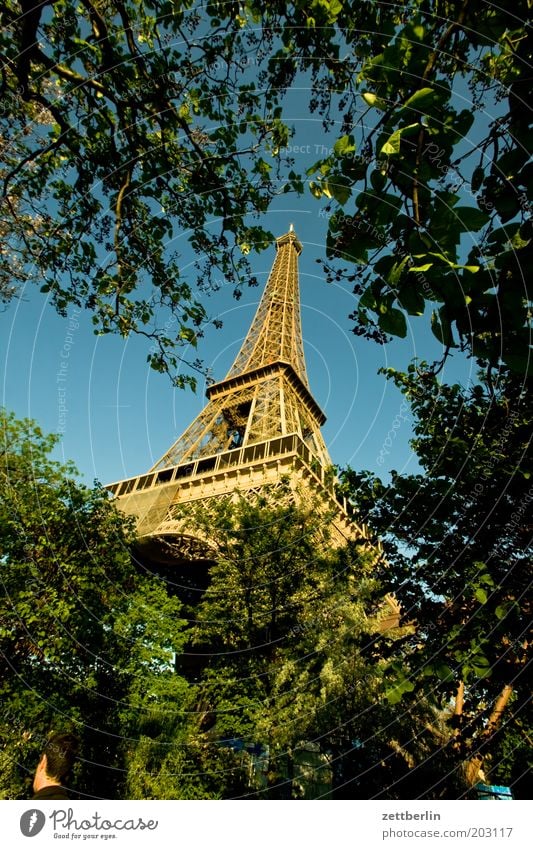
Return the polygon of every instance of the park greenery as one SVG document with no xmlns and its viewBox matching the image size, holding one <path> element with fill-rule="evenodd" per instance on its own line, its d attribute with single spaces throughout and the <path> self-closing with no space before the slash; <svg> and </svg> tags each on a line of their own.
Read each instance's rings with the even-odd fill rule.
<svg viewBox="0 0 533 849">
<path fill-rule="evenodd" d="M 417 0 L 386 4 L 370 0 L 297 0 L 289 4 L 92 0 L 2 0 L 0 178 L 2 189 L 0 296 L 7 302 L 35 280 L 62 315 L 73 304 L 91 311 L 96 333 L 143 334 L 152 340 L 150 363 L 180 386 L 193 383 L 200 359 L 181 365 L 210 319 L 208 294 L 221 276 L 239 292 L 250 275 L 248 255 L 273 241 L 260 222 L 279 192 L 294 192 L 329 205 L 325 274 L 354 288 L 353 331 L 378 343 L 406 334 L 408 320 L 427 321 L 446 358 L 453 349 L 477 360 L 480 377 L 469 387 L 440 383 L 438 362 L 387 371 L 411 410 L 419 475 L 392 474 L 388 483 L 369 471 L 339 470 L 339 486 L 383 545 L 384 557 L 356 543 L 334 551 L 319 513 L 306 507 L 222 500 L 188 521 L 215 546 L 206 590 L 193 608 L 167 576 L 142 567 L 132 524 L 118 513 L 103 489 L 80 484 L 74 467 L 50 459 L 55 441 L 32 422 L 1 413 L 0 558 L 3 592 L 0 620 L 1 797 L 27 797 L 39 751 L 50 730 L 69 727 L 82 736 L 82 756 L 74 781 L 79 794 L 110 798 L 297 798 L 332 794 L 334 798 L 459 798 L 483 775 L 522 794 L 531 758 L 530 642 L 531 428 L 528 266 L 531 262 L 530 3 L 517 0 L 510 10 L 469 1 Z M 303 174 L 288 153 L 293 131 L 284 106 L 292 85 L 301 78 L 310 90 L 309 109 L 320 116 L 332 150 Z M 394 593 L 403 610 L 399 626 L 384 631 L 379 625 L 385 594 Z M 171 245 L 185 235 L 197 255 L 198 288 Z"/>
<path fill-rule="evenodd" d="M 528 101 L 532 57 L 528 0 L 516 0 L 511 9 L 464 0 L 415 0 L 386 4 L 369 0 L 296 0 L 292 3 L 172 2 L 165 0 L 1 1 L 2 97 L 0 168 L 3 211 L 0 291 L 9 299 L 24 282 L 35 278 L 61 314 L 73 303 L 92 312 L 96 333 L 143 334 L 152 340 L 149 358 L 153 368 L 168 372 L 178 385 L 193 383 L 199 360 L 177 373 L 179 359 L 196 344 L 209 315 L 206 299 L 194 297 L 192 275 L 171 247 L 184 235 L 196 252 L 199 291 L 206 293 L 222 278 L 240 290 L 249 272 L 247 253 L 265 248 L 274 238 L 260 222 L 277 193 L 293 191 L 331 203 L 327 237 L 328 274 L 354 287 L 354 332 L 381 342 L 406 334 L 407 320 L 425 314 L 445 353 L 457 347 L 478 358 L 489 372 L 504 363 L 519 374 L 529 370 L 530 347 L 527 323 L 531 292 L 524 270 L 531 259 L 531 125 Z M 331 153 L 302 174 L 288 154 L 292 133 L 286 97 L 295 81 L 309 89 L 309 112 L 319 114 Z"/>
<path fill-rule="evenodd" d="M 0 480 L 0 549 L 3 594 L 0 618 L 0 640 L 2 752 L 2 797 L 25 798 L 32 783 L 28 781 L 50 730 L 59 724 L 77 732 L 83 727 L 84 753 L 77 781 L 80 791 L 95 795 L 116 795 L 114 769 L 120 769 L 117 732 L 125 710 L 136 711 L 135 682 L 141 669 L 145 686 L 172 664 L 173 652 L 180 648 L 180 608 L 159 583 L 136 570 L 130 552 L 133 535 L 132 526 L 111 506 L 105 489 L 89 489 L 76 481 L 74 467 L 49 459 L 57 438 L 43 435 L 35 423 L 1 413 L 2 434 Z"/>
<path fill-rule="evenodd" d="M 432 691 L 433 697 L 453 705 L 453 744 L 466 760 L 496 765 L 503 783 L 510 781 L 514 770 L 497 749 L 507 732 L 523 735 L 516 747 L 517 762 L 526 770 L 523 754 L 531 740 L 526 731 L 532 703 L 527 681 L 530 674 L 531 580 L 531 503 L 533 496 L 531 442 L 532 401 L 516 374 L 502 373 L 496 387 L 484 377 L 471 388 L 442 384 L 421 362 L 404 373 L 388 368 L 387 375 L 402 391 L 412 410 L 414 438 L 411 442 L 422 472 L 410 475 L 393 472 L 387 485 L 374 474 L 346 469 L 341 474 L 341 489 L 358 504 L 384 546 L 390 570 L 389 586 L 403 607 L 404 619 L 417 622 L 396 659 L 397 700 L 417 702 L 420 692 Z"/>
<path fill-rule="evenodd" d="M 340 549 L 330 546 L 329 517 L 306 503 L 281 505 L 277 491 L 252 500 L 224 498 L 188 513 L 188 531 L 210 542 L 209 581 L 194 605 L 182 595 L 173 570 L 143 567 L 132 527 L 99 487 L 90 489 L 77 483 L 74 468 L 49 459 L 55 438 L 44 436 L 35 423 L 2 414 L 3 449 L 0 476 L 0 541 L 3 595 L 0 617 L 2 798 L 25 798 L 42 744 L 52 729 L 69 727 L 81 736 L 83 753 L 74 783 L 78 794 L 108 798 L 455 798 L 468 795 L 481 774 L 519 789 L 531 755 L 528 687 L 527 504 L 532 495 L 524 463 L 526 402 L 520 395 L 514 408 L 489 403 L 477 386 L 475 411 L 465 406 L 463 390 L 450 386 L 443 396 L 432 375 L 422 385 L 410 375 L 393 375 L 405 388 L 418 423 L 415 444 L 422 465 L 439 467 L 438 475 L 394 478 L 389 488 L 368 473 L 344 472 L 340 486 L 353 497 L 384 542 L 385 555 L 360 539 Z M 463 416 L 466 432 L 488 414 L 492 425 L 470 443 L 445 433 Z M 393 591 L 402 605 L 402 619 L 384 627 L 386 593 Z M 428 522 L 420 522 L 421 503 Z"/>
</svg>

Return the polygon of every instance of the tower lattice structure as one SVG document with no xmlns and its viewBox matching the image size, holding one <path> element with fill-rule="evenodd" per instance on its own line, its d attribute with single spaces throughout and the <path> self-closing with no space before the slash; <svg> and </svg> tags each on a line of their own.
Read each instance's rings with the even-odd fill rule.
<svg viewBox="0 0 533 849">
<path fill-rule="evenodd" d="M 276 240 L 276 257 L 262 297 L 248 333 L 234 362 L 224 380 L 211 384 L 207 390 L 208 402 L 200 414 L 147 473 L 108 485 L 122 511 L 137 518 L 138 533 L 142 536 L 181 540 L 182 556 L 193 558 L 200 542 L 189 537 L 183 519 L 183 506 L 238 492 L 247 497 L 263 492 L 287 491 L 286 482 L 290 482 L 294 493 L 302 493 L 328 506 L 333 516 L 333 543 L 338 545 L 351 538 L 368 536 L 366 527 L 355 522 L 349 504 L 335 495 L 332 465 L 321 431 L 326 418 L 310 391 L 305 363 L 300 312 L 298 261 L 302 246 L 291 226 L 290 231 Z"/>
</svg>

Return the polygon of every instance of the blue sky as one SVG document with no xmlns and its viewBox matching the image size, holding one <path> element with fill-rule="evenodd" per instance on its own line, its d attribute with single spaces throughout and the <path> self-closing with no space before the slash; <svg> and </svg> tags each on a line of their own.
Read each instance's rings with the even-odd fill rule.
<svg viewBox="0 0 533 849">
<path fill-rule="evenodd" d="M 146 362 L 150 342 L 140 338 L 95 337 L 89 312 L 69 313 L 67 318 L 59 318 L 42 293 L 29 288 L 0 315 L 0 348 L 3 358 L 1 404 L 21 416 L 34 417 L 45 431 L 63 431 L 58 456 L 74 460 L 86 481 L 110 482 L 147 470 L 178 437 L 205 404 L 205 383 L 200 379 L 197 393 L 172 388 L 167 377 L 151 371 Z M 406 367 L 413 357 L 433 360 L 441 355 L 441 346 L 429 331 L 429 315 L 409 321 L 407 338 L 382 347 L 353 335 L 348 317 L 357 302 L 346 284 L 327 285 L 316 260 L 325 258 L 327 207 L 307 192 L 303 197 L 280 193 L 260 223 L 276 235 L 285 233 L 292 222 L 304 248 L 300 261 L 300 284 L 305 354 L 312 393 L 327 415 L 324 436 L 334 463 L 385 473 L 389 470 L 415 471 L 417 467 L 408 444 L 411 433 L 405 413 L 400 392 L 377 371 L 382 366 Z M 201 357 L 217 381 L 225 376 L 249 327 L 275 255 L 274 247 L 262 253 L 249 255 L 261 286 L 245 289 L 241 301 L 235 301 L 228 286 L 223 286 L 206 301 L 208 312 L 224 322 L 221 330 L 210 327 L 190 358 Z M 299 171 L 326 155 L 341 130 L 325 136 L 319 116 L 306 114 L 307 92 L 293 90 L 287 114 L 296 131 L 289 144 Z M 458 354 L 447 363 L 442 379 L 466 381 L 475 375 L 475 364 Z M 169 248 L 181 251 L 185 268 L 190 265 L 190 283 L 194 282 L 193 256 L 186 243 L 186 233 L 177 233 Z"/>
<path fill-rule="evenodd" d="M 45 297 L 32 290 L 0 316 L 1 346 L 5 364 L 2 379 L 2 404 L 20 416 L 33 416 L 46 431 L 63 431 L 58 456 L 73 459 L 87 481 L 109 482 L 147 470 L 198 414 L 205 402 L 205 383 L 200 379 L 197 392 L 173 389 L 167 377 L 153 372 L 145 362 L 150 342 L 139 338 L 95 337 L 88 313 L 70 310 L 66 320 L 57 316 Z M 439 355 L 441 347 L 429 330 L 427 319 L 411 320 L 407 338 L 382 347 L 353 335 L 348 315 L 354 306 L 354 297 L 344 285 L 325 283 L 316 259 L 323 257 L 327 220 L 318 213 L 325 208 L 312 199 L 291 209 L 286 195 L 280 202 L 280 209 L 267 215 L 267 226 L 279 236 L 293 223 L 304 248 L 300 261 L 300 283 L 304 345 L 311 390 L 328 417 L 323 431 L 333 462 L 357 468 L 415 470 L 408 443 L 410 429 L 398 390 L 376 371 L 382 366 L 405 367 L 413 357 L 433 359 Z M 209 313 L 222 319 L 222 330 L 209 327 L 197 350 L 217 381 L 225 376 L 249 327 L 276 251 L 272 248 L 251 258 L 261 286 L 245 289 L 241 301 L 235 301 L 228 287 L 223 287 L 208 300 Z M 473 365 L 462 358 L 450 361 L 443 378 L 467 377 Z"/>
</svg>

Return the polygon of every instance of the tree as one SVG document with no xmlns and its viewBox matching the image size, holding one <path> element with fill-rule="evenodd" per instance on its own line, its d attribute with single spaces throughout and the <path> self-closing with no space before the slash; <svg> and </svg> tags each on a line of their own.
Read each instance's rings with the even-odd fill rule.
<svg viewBox="0 0 533 849">
<path fill-rule="evenodd" d="M 396 642 L 405 636 L 405 629 L 394 628 L 379 638 L 383 604 L 379 555 L 359 542 L 339 550 L 331 549 L 329 519 L 302 497 L 298 504 L 286 502 L 288 494 L 276 489 L 253 500 L 223 498 L 206 507 L 184 511 L 187 527 L 211 542 L 216 562 L 211 569 L 209 587 L 196 611 L 189 652 L 198 654 L 195 676 L 198 721 L 192 738 L 209 752 L 208 762 L 219 765 L 219 785 L 225 795 L 264 798 L 316 798 L 323 795 L 366 798 L 376 794 L 397 798 L 396 784 L 410 771 L 413 748 L 420 750 L 414 728 L 435 718 L 431 708 L 423 704 L 407 717 L 383 698 L 391 683 L 384 678 Z M 220 750 L 230 752 L 233 758 L 220 763 Z M 407 752 L 398 757 L 399 740 L 406 743 Z M 421 782 L 435 766 L 431 762 L 427 771 L 418 773 Z"/>
<path fill-rule="evenodd" d="M 531 341 L 529 325 L 531 294 L 525 271 L 531 261 L 531 114 L 528 101 L 532 47 L 527 25 L 531 5 L 523 0 L 507 10 L 486 3 L 418 1 L 410 4 L 350 3 L 327 4 L 331 12 L 335 5 L 335 34 L 323 51 L 338 45 L 342 33 L 345 60 L 338 62 L 338 49 L 315 70 L 313 105 L 326 112 L 325 127 L 331 127 L 335 113 L 342 110 L 342 132 L 331 153 L 307 171 L 315 179 L 308 186 L 316 198 L 326 198 L 333 212 L 328 222 L 327 253 L 331 260 L 349 261 L 359 267 L 354 273 L 336 263 L 325 265 L 330 279 L 351 281 L 358 301 L 353 317 L 357 334 L 383 342 L 392 335 L 406 336 L 408 316 L 421 316 L 428 305 L 433 308 L 430 328 L 443 346 L 444 355 L 457 346 L 477 358 L 489 372 L 503 363 L 520 374 L 531 370 Z M 307 37 L 295 30 L 287 47 L 285 86 L 294 78 L 296 46 Z M 294 178 L 292 187 L 304 189 Z"/>
<path fill-rule="evenodd" d="M 431 328 L 447 352 L 456 345 L 479 359 L 489 371 L 502 362 L 521 373 L 528 369 L 530 347 L 527 321 L 530 293 L 524 272 L 531 254 L 531 132 L 528 105 L 531 41 L 528 33 L 529 3 L 518 0 L 509 11 L 469 0 L 413 0 L 408 4 L 331 0 L 260 3 L 171 3 L 166 0 L 33 4 L 27 0 L 4 0 L 2 95 L 9 105 L 2 117 L 5 135 L 1 156 L 5 220 L 0 229 L 7 240 L 0 290 L 9 298 L 14 279 L 40 278 L 61 313 L 73 302 L 92 311 L 96 332 L 141 333 L 154 340 L 148 357 L 155 368 L 170 373 L 177 384 L 195 383 L 191 375 L 175 375 L 183 344 L 195 344 L 208 315 L 205 304 L 194 298 L 186 272 L 167 248 L 176 233 L 187 233 L 198 256 L 200 289 L 216 284 L 216 269 L 239 289 L 248 250 L 265 248 L 273 236 L 249 220 L 266 211 L 280 181 L 286 191 L 310 192 L 331 207 L 327 243 L 329 276 L 350 281 L 358 300 L 353 314 L 355 332 L 381 341 L 406 334 L 406 316 L 419 316 L 432 304 Z M 284 120 L 283 99 L 299 74 L 311 88 L 310 111 L 320 110 L 332 152 L 304 173 L 284 168 L 290 131 Z M 336 260 L 356 263 L 356 271 L 341 268 Z M 341 135 L 331 133 L 342 114 Z M 484 107 L 494 114 L 487 128 Z"/>
<path fill-rule="evenodd" d="M 154 369 L 171 373 L 176 384 L 195 383 L 191 375 L 175 375 L 181 345 L 194 345 L 208 316 L 205 306 L 193 297 L 192 288 L 176 257 L 166 249 L 177 228 L 186 233 L 198 255 L 198 279 L 204 292 L 216 280 L 215 271 L 238 287 L 247 266 L 245 253 L 268 243 L 273 235 L 244 221 L 247 216 L 265 211 L 275 189 L 270 174 L 272 167 L 260 153 L 282 146 L 288 135 L 274 108 L 275 96 L 271 91 L 259 92 L 246 75 L 248 53 L 264 49 L 251 28 L 244 28 L 236 7 L 209 6 L 210 26 L 193 3 L 173 3 L 163 0 L 102 3 L 98 0 L 43 2 L 7 0 L 0 5 L 4 25 L 0 42 L 4 58 L 0 90 L 7 107 L 2 113 L 3 133 L 0 164 L 6 245 L 3 251 L 0 291 L 9 298 L 13 282 L 39 279 L 62 315 L 72 303 L 92 310 L 96 333 L 140 333 L 154 340 L 149 358 Z M 210 226 L 213 219 L 220 224 L 218 231 Z"/>
<path fill-rule="evenodd" d="M 131 557 L 132 523 L 119 514 L 100 487 L 88 488 L 75 481 L 73 465 L 63 465 L 48 456 L 57 439 L 46 435 L 30 420 L 17 421 L 14 416 L 1 412 L 0 519 L 0 558 L 3 595 L 0 610 L 0 691 L 2 695 L 2 798 L 26 797 L 40 751 L 50 731 L 70 727 L 82 738 L 82 759 L 74 786 L 83 795 L 121 798 L 125 766 L 121 740 L 127 739 L 130 750 L 136 747 L 138 739 L 126 732 L 141 724 L 151 692 L 168 680 L 168 671 L 183 642 L 179 600 L 169 597 L 163 583 L 139 573 Z M 178 703 L 184 692 L 183 681 L 173 674 L 172 687 Z"/>
<path fill-rule="evenodd" d="M 0 476 L 0 546 L 4 596 L 0 612 L 0 690 L 2 694 L 2 798 L 25 797 L 41 746 L 51 730 L 70 727 L 82 737 L 82 757 L 74 786 L 84 796 L 167 799 L 336 797 L 341 798 L 457 798 L 468 790 L 461 765 L 479 753 L 500 757 L 497 775 L 513 781 L 528 758 L 525 677 L 526 646 L 519 643 L 527 611 L 514 596 L 520 586 L 522 561 L 504 581 L 504 566 L 489 559 L 480 571 L 475 548 L 457 560 L 457 576 L 443 570 L 453 546 L 441 554 L 436 535 L 426 534 L 427 562 L 420 561 L 415 582 L 408 559 L 389 545 L 389 565 L 362 541 L 332 550 L 328 514 L 302 498 L 298 504 L 287 502 L 293 491 L 283 485 L 253 500 L 220 498 L 209 506 L 187 512 L 188 531 L 209 540 L 213 562 L 203 599 L 192 607 L 182 603 L 163 580 L 151 575 L 132 556 L 133 529 L 98 486 L 90 490 L 75 481 L 73 469 L 48 458 L 56 439 L 44 436 L 35 424 L 2 414 L 3 449 Z M 502 514 L 491 519 L 490 531 L 509 560 L 522 530 Z M 386 588 L 396 588 L 408 621 L 402 628 L 383 626 L 383 598 Z M 399 507 L 403 488 L 373 502 L 376 526 Z M 522 426 L 518 412 L 506 437 L 520 453 Z M 425 415 L 431 406 L 429 389 L 418 390 L 417 401 Z M 462 410 L 458 389 L 442 401 L 443 412 L 453 398 Z M 424 491 L 425 507 L 438 501 L 428 485 Z M 482 457 L 504 462 L 491 445 Z M 441 576 L 443 583 L 428 591 L 430 576 Z M 445 645 L 434 621 L 450 636 Z M 355 479 L 346 473 L 344 486 L 353 488 Z M 463 520 L 472 526 L 475 509 Z M 458 599 L 466 575 L 467 588 Z"/>
<path fill-rule="evenodd" d="M 394 591 L 404 610 L 404 618 L 416 624 L 391 670 L 390 702 L 404 703 L 423 694 L 439 708 L 447 712 L 451 743 L 462 760 L 497 767 L 496 753 L 506 750 L 507 774 L 511 771 L 509 736 L 522 736 L 523 745 L 528 735 L 527 713 L 530 696 L 527 680 L 530 659 L 529 631 L 532 613 L 528 594 L 531 533 L 530 509 L 531 493 L 531 400 L 519 378 L 503 371 L 495 385 L 484 379 L 466 391 L 458 385 L 442 385 L 421 363 L 404 374 L 391 369 L 386 372 L 404 392 L 413 409 L 415 438 L 411 444 L 425 473 L 404 476 L 392 471 L 388 487 L 370 473 L 343 472 L 344 491 L 357 500 L 383 542 L 391 566 L 389 589 Z"/>
</svg>

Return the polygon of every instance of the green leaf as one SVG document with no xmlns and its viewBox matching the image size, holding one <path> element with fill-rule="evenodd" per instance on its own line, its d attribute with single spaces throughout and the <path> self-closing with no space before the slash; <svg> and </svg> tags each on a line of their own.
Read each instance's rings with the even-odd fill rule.
<svg viewBox="0 0 533 849">
<path fill-rule="evenodd" d="M 519 230 L 511 239 L 511 244 L 514 250 L 520 250 L 526 247 L 530 243 L 531 239 L 529 238 L 523 238 Z"/>
<path fill-rule="evenodd" d="M 347 178 L 339 174 L 335 174 L 326 182 L 322 183 L 322 188 L 323 192 L 327 197 L 334 198 L 339 204 L 344 205 L 351 196 L 351 192 L 350 183 Z"/>
<path fill-rule="evenodd" d="M 445 307 L 441 307 L 438 311 L 433 311 L 431 318 L 431 329 L 436 338 L 446 347 L 456 347 L 452 332 L 450 319 L 449 318 Z"/>
<path fill-rule="evenodd" d="M 475 597 L 481 604 L 485 604 L 487 601 L 487 597 L 488 599 L 487 593 L 483 588 L 479 587 L 475 590 Z"/>
<path fill-rule="evenodd" d="M 403 312 L 397 309 L 391 308 L 381 315 L 378 322 L 380 329 L 389 334 L 403 338 L 407 335 L 407 326 L 405 316 Z"/>
<path fill-rule="evenodd" d="M 478 578 L 479 581 L 488 586 L 492 587 L 496 586 L 493 578 L 489 573 L 485 573 Z"/>
<path fill-rule="evenodd" d="M 402 198 L 391 193 L 381 194 L 371 192 L 367 192 L 368 196 L 374 195 L 377 202 L 377 208 L 374 213 L 374 224 L 381 225 L 387 226 L 395 220 L 402 205 Z"/>
<path fill-rule="evenodd" d="M 454 211 L 460 221 L 463 230 L 476 232 L 486 225 L 490 219 L 489 215 L 487 213 L 476 207 L 456 207 Z"/>
<path fill-rule="evenodd" d="M 405 109 L 409 108 L 416 109 L 420 111 L 424 111 L 435 102 L 435 92 L 433 88 L 425 87 L 416 92 L 404 103 L 402 108 Z"/>
<path fill-rule="evenodd" d="M 359 300 L 359 306 L 361 307 L 368 308 L 374 310 L 377 308 L 376 298 L 372 290 L 372 286 L 368 286 L 361 296 Z"/>
<path fill-rule="evenodd" d="M 427 271 L 432 267 L 434 263 L 430 262 L 419 266 L 411 266 L 409 270 L 412 272 L 423 272 Z"/>
<path fill-rule="evenodd" d="M 380 154 L 388 156 L 395 156 L 400 153 L 401 141 L 402 137 L 404 136 L 408 137 L 419 131 L 420 127 L 419 123 L 414 123 L 396 130 L 381 147 Z"/>
<path fill-rule="evenodd" d="M 197 335 L 193 329 L 183 326 L 179 332 L 179 338 L 184 340 L 195 347 L 197 346 Z"/>
<path fill-rule="evenodd" d="M 397 156 L 400 151 L 400 146 L 402 138 L 398 130 L 390 136 L 381 149 L 380 153 L 384 156 Z"/>
<path fill-rule="evenodd" d="M 454 674 L 451 668 L 446 664 L 441 664 L 434 669 L 437 675 L 441 680 L 446 681 L 453 680 Z"/>
<path fill-rule="evenodd" d="M 404 271 L 405 267 L 409 260 L 408 254 L 398 263 L 394 263 L 387 275 L 386 279 L 390 286 L 396 287 L 400 281 Z"/>
<path fill-rule="evenodd" d="M 511 353 L 506 353 L 502 354 L 502 361 L 514 372 L 521 375 L 527 374 L 529 376 L 533 376 L 533 349 L 527 348 L 523 354 Z"/>
<path fill-rule="evenodd" d="M 456 269 L 463 269 L 468 271 L 471 273 L 477 273 L 480 269 L 480 265 L 464 265 L 458 264 L 452 261 L 442 253 L 433 252 L 429 252 L 428 256 L 429 255 L 433 256 L 439 259 L 451 268 Z"/>
<path fill-rule="evenodd" d="M 490 232 L 487 239 L 488 243 L 495 246 L 491 249 L 496 251 L 511 241 L 520 229 L 520 222 L 514 222 L 503 227 L 498 227 Z"/>
<path fill-rule="evenodd" d="M 425 300 L 421 293 L 418 290 L 414 284 L 406 283 L 400 290 L 398 294 L 398 300 L 402 307 L 407 311 L 409 315 L 418 316 L 423 315 L 425 308 Z"/>
<path fill-rule="evenodd" d="M 491 673 L 491 668 L 489 660 L 483 655 L 476 655 L 471 661 L 472 669 L 476 676 L 480 678 L 489 677 Z"/>
<path fill-rule="evenodd" d="M 494 200 L 494 205 L 501 220 L 504 222 L 508 221 L 516 215 L 520 209 L 520 202 L 517 194 L 512 188 L 510 184 L 509 187 L 495 195 Z"/>
<path fill-rule="evenodd" d="M 387 107 L 387 103 L 383 99 L 379 98 L 376 94 L 369 92 L 363 92 L 362 96 L 365 102 L 368 106 L 377 108 L 381 110 L 381 111 L 385 111 Z"/>
<path fill-rule="evenodd" d="M 322 169 L 324 166 L 331 167 L 331 159 L 322 159 L 324 160 L 319 160 L 313 164 L 313 165 L 306 169 L 306 175 L 310 176 L 314 174 L 320 170 L 324 173 Z"/>
<path fill-rule="evenodd" d="M 504 619 L 508 614 L 511 609 L 512 609 L 513 605 L 512 603 L 504 603 L 504 604 L 497 606 L 495 610 L 495 614 L 498 620 Z"/>
<path fill-rule="evenodd" d="M 356 147 L 355 146 L 354 139 L 353 135 L 344 135 L 335 142 L 333 149 L 335 154 L 339 156 L 344 156 L 355 151 Z"/>
<path fill-rule="evenodd" d="M 415 688 L 414 683 L 405 678 L 393 687 L 385 692 L 385 697 L 390 704 L 396 704 L 400 702 L 404 693 L 413 692 Z"/>
<path fill-rule="evenodd" d="M 371 182 L 373 187 L 376 192 L 381 193 L 385 186 L 387 182 L 387 178 L 386 174 L 382 174 L 378 169 L 373 169 L 370 176 Z"/>
</svg>

